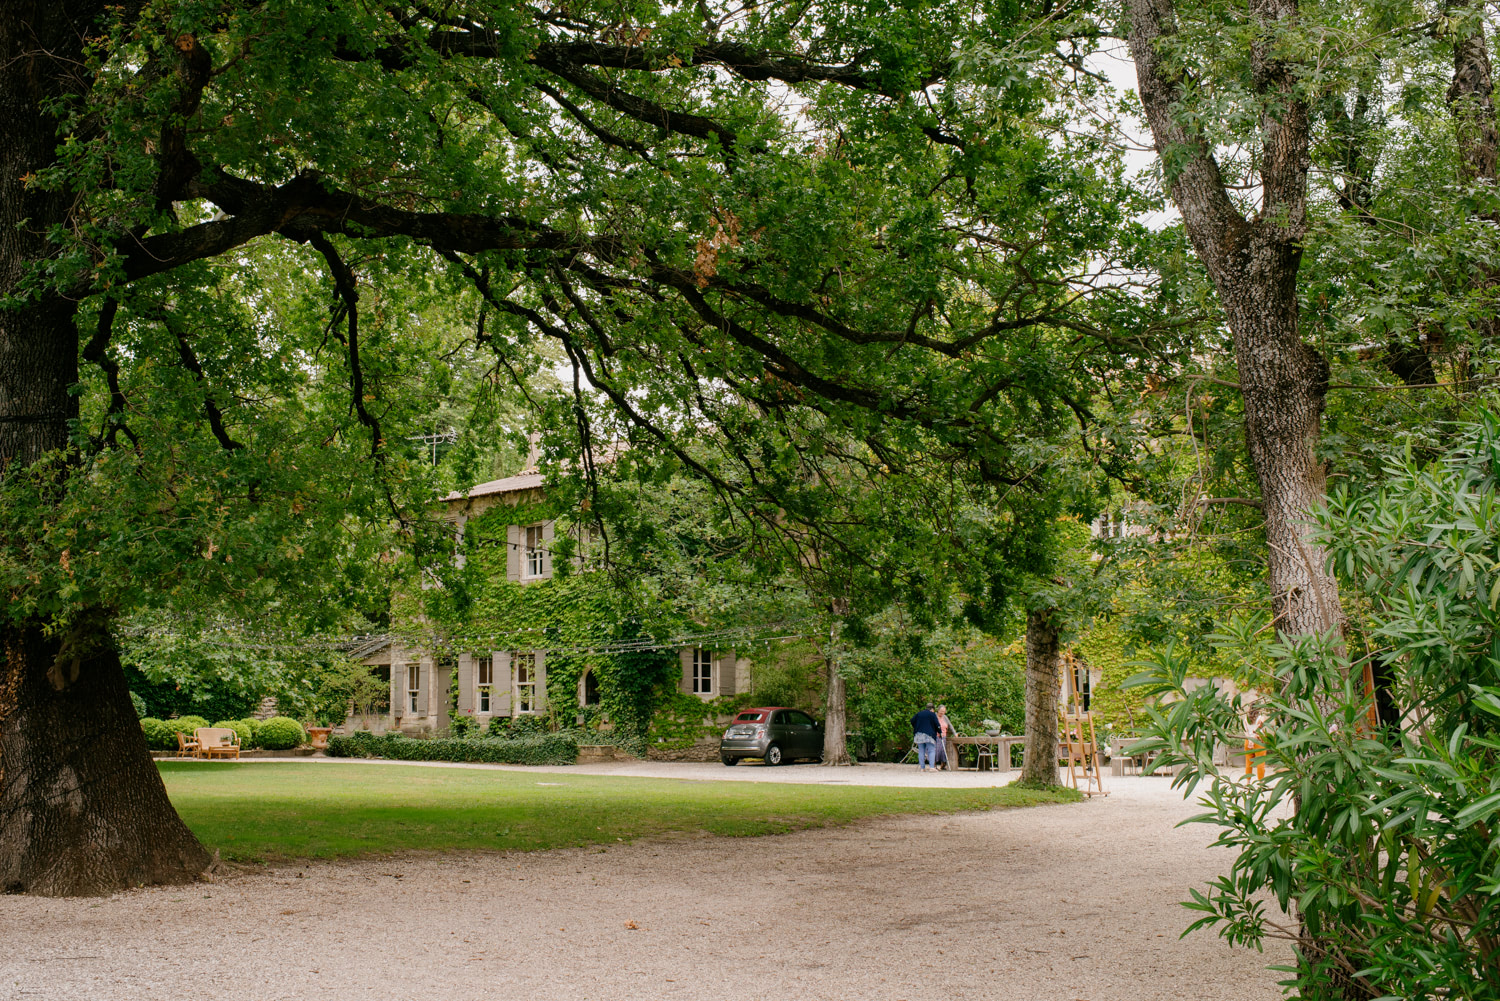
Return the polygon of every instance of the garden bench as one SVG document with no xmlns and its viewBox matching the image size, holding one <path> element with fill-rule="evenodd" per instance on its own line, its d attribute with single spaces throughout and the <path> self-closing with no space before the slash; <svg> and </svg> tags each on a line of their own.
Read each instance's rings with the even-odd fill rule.
<svg viewBox="0 0 1500 1001">
<path fill-rule="evenodd" d="M 196 729 L 195 734 L 198 749 L 197 756 L 201 758 L 238 758 L 240 749 L 237 732 L 231 728 L 219 727 Z"/>
</svg>

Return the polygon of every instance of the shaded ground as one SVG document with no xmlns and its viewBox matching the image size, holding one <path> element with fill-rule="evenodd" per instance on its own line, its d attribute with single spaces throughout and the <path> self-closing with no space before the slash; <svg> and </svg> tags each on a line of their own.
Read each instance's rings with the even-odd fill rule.
<svg viewBox="0 0 1500 1001">
<path fill-rule="evenodd" d="M 1191 918 L 1176 902 L 1223 865 L 1206 828 L 1172 826 L 1193 811 L 1158 778 L 1107 779 L 1112 796 L 1089 803 L 979 814 L 866 821 L 850 827 L 752 839 L 696 838 L 528 854 L 448 855 L 279 867 L 189 889 L 136 891 L 103 901 L 0 897 L 0 984 L 6 997 L 60 999 L 230 995 L 242 1001 L 300 998 L 522 999 L 781 998 L 923 999 L 960 998 L 1113 1001 L 1273 999 L 1277 975 L 1263 968 L 1286 953 L 1232 952 L 1210 934 L 1176 938 Z"/>
</svg>

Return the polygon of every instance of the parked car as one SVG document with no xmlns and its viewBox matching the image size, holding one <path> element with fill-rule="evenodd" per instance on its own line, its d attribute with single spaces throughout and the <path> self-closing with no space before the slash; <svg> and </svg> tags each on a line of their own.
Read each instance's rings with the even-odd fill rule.
<svg viewBox="0 0 1500 1001">
<path fill-rule="evenodd" d="M 822 760 L 824 733 L 822 724 L 803 711 L 786 707 L 762 707 L 741 710 L 721 737 L 720 758 L 725 766 L 735 765 L 743 758 L 762 758 L 766 765 L 777 765 L 801 758 Z"/>
</svg>

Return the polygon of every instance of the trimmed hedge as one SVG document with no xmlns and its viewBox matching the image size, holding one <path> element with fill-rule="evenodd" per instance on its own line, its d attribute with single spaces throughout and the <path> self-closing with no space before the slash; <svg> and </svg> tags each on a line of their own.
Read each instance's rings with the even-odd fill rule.
<svg viewBox="0 0 1500 1001">
<path fill-rule="evenodd" d="M 243 720 L 227 720 L 216 722 L 212 725 L 217 728 L 227 728 L 232 729 L 236 732 L 242 749 L 253 747 L 254 733 L 253 725 Z"/>
<path fill-rule="evenodd" d="M 151 750 L 176 750 L 177 744 L 173 730 L 166 721 L 151 717 L 143 717 L 139 721 L 148 746 Z"/>
<path fill-rule="evenodd" d="M 335 757 L 380 758 L 408 761 L 437 761 L 549 765 L 572 764 L 577 761 L 578 741 L 571 735 L 547 734 L 516 739 L 468 738 L 414 739 L 398 733 L 377 735 L 367 731 L 358 731 L 350 735 L 330 735 L 327 753 Z"/>
<path fill-rule="evenodd" d="M 288 717 L 277 716 L 266 720 L 256 727 L 254 736 L 257 746 L 272 750 L 286 750 L 298 747 L 306 741 L 306 735 L 300 723 Z"/>
</svg>

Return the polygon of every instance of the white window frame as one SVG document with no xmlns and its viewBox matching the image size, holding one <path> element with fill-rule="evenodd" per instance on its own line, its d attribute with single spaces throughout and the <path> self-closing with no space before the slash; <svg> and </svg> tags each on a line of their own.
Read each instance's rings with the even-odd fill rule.
<svg viewBox="0 0 1500 1001">
<path fill-rule="evenodd" d="M 513 703 L 517 715 L 528 715 L 537 713 L 537 672 L 535 652 L 518 652 L 511 653 L 513 684 Z"/>
<path fill-rule="evenodd" d="M 413 662 L 406 664 L 407 705 L 410 713 L 414 714 L 418 712 L 420 692 L 421 662 Z"/>
<path fill-rule="evenodd" d="M 493 677 L 493 657 L 489 655 L 476 655 L 472 656 L 475 667 L 476 689 L 476 701 L 477 711 L 481 713 L 488 713 L 492 711 Z"/>
<path fill-rule="evenodd" d="M 713 651 L 703 648 L 692 648 L 692 694 L 712 696 L 715 692 L 716 670 L 716 660 Z"/>
<path fill-rule="evenodd" d="M 539 523 L 522 527 L 522 576 L 526 579 L 537 579 L 547 577 L 549 568 L 548 551 L 545 538 L 545 523 Z"/>
</svg>

